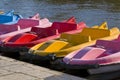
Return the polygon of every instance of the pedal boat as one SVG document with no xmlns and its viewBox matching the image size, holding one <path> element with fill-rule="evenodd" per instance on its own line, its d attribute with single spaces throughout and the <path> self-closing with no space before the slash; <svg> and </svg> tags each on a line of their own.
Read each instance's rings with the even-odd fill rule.
<svg viewBox="0 0 120 80">
<path fill-rule="evenodd" d="M 72 34 L 66 33 L 61 34 L 60 38 L 56 40 L 52 40 L 38 44 L 29 49 L 29 52 L 32 56 L 32 54 L 38 56 L 43 60 L 46 59 L 50 60 L 54 60 L 59 58 L 63 58 L 64 57 L 71 52 L 76 50 L 81 49 L 87 46 L 94 45 L 97 39 L 110 40 L 117 38 L 117 37 L 119 34 L 120 33 L 118 28 L 116 27 L 109 29 L 105 29 L 107 28 L 107 24 L 106 22 L 104 23 L 100 26 L 101 27 L 95 26 L 92 28 L 84 28 L 82 31 L 82 32 L 76 34 Z"/>
<path fill-rule="evenodd" d="M 54 39 L 59 38 L 61 34 L 61 33 L 66 32 L 68 32 L 72 34 L 74 33 L 78 33 L 78 32 L 82 31 L 82 29 L 86 27 L 86 24 L 83 22 L 81 22 L 77 24 L 76 25 L 75 18 L 73 17 L 67 20 L 65 21 L 67 22 L 53 22 L 53 23 L 51 27 L 44 28 L 32 27 L 31 31 L 29 32 L 16 35 L 9 38 L 6 38 L 4 41 L 4 42 L 1 47 L 2 52 L 4 52 L 5 50 L 5 53 L 7 48 L 7 52 L 24 52 L 28 51 L 29 48 L 39 43 Z"/>
<path fill-rule="evenodd" d="M 60 67 L 63 67 L 67 69 L 77 69 L 75 70 L 80 69 L 78 70 L 83 69 L 89 70 L 87 71 L 91 74 L 98 74 L 112 72 L 120 70 L 120 35 L 117 39 L 111 40 L 97 40 L 95 45 L 86 47 L 82 49 L 77 50 L 73 52 L 72 52 L 66 56 L 61 60 L 60 60 L 56 63 L 58 63 L 62 66 Z"/>
<path fill-rule="evenodd" d="M 21 15 L 15 14 L 14 15 L 14 10 L 10 10 L 12 11 L 9 11 L 5 13 L 1 13 L 0 16 L 0 24 L 2 24 L 9 25 L 14 24 L 18 22 L 21 17 L 22 19 Z"/>
<path fill-rule="evenodd" d="M 51 26 L 53 24 L 46 18 L 40 19 L 39 16 L 40 18 L 39 13 L 36 14 L 30 18 L 25 18 L 19 19 L 19 20 L 16 24 L 8 25 L 0 25 L 0 40 L 3 40 L 5 38 L 16 35 L 22 33 L 30 31 L 32 27 L 39 27 L 43 28 Z"/>
</svg>

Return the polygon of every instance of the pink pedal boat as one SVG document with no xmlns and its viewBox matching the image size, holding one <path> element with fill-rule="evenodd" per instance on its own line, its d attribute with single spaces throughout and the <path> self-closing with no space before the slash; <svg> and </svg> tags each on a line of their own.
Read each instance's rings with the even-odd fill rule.
<svg viewBox="0 0 120 80">
<path fill-rule="evenodd" d="M 83 28 L 87 27 L 85 23 L 83 22 L 78 23 L 77 25 L 74 17 L 72 17 L 64 22 L 53 22 L 52 26 L 50 27 L 44 28 L 36 27 L 32 27 L 31 31 L 26 33 L 19 34 L 8 38 L 4 39 L 4 45 L 3 43 L 1 48 L 3 49 L 1 49 L 3 53 L 5 50 L 5 53 L 7 48 L 7 52 L 22 52 L 26 51 L 24 52 L 28 51 L 29 48 L 39 43 L 54 39 L 59 38 L 61 33 L 66 32 L 73 34 L 78 32 L 82 31 Z"/>
<path fill-rule="evenodd" d="M 118 39 L 112 40 L 113 41 L 103 40 L 97 40 L 96 44 L 92 46 L 86 47 L 84 48 L 73 52 L 64 57 L 62 60 L 56 61 L 57 62 L 63 67 L 69 69 L 84 69 L 89 70 L 87 71 L 91 74 L 96 74 L 105 73 L 109 72 L 116 71 L 120 70 L 120 37 L 119 35 Z"/>
<path fill-rule="evenodd" d="M 24 18 L 20 19 L 19 20 L 16 24 L 8 25 L 4 25 L 0 24 L 0 40 L 2 40 L 7 37 L 15 35 L 21 33 L 27 32 L 31 30 L 31 27 L 36 27 L 34 26 L 39 27 L 48 27 L 52 25 L 51 21 L 50 23 L 49 20 L 46 18 L 40 19 L 39 16 L 38 12 L 37 14 L 32 17 L 28 19 L 22 19 Z"/>
</svg>

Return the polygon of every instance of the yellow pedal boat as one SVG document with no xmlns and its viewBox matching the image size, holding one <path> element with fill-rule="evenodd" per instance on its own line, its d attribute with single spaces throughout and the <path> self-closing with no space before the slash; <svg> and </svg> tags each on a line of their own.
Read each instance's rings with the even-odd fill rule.
<svg viewBox="0 0 120 80">
<path fill-rule="evenodd" d="M 71 52 L 78 49 L 81 49 L 87 46 L 94 45 L 97 39 L 108 40 L 112 40 L 118 37 L 118 36 L 120 32 L 118 28 L 116 27 L 114 27 L 110 29 L 107 28 L 107 24 L 105 21 L 101 26 L 97 27 L 99 26 L 95 26 L 91 28 L 84 28 L 82 32 L 75 34 L 63 33 L 60 37 L 60 38 L 56 40 L 52 40 L 38 44 L 32 47 L 29 51 L 30 55 L 31 54 L 37 55 L 43 58 L 50 57 L 48 58 L 46 59 L 51 59 L 60 58 L 65 56 Z"/>
</svg>

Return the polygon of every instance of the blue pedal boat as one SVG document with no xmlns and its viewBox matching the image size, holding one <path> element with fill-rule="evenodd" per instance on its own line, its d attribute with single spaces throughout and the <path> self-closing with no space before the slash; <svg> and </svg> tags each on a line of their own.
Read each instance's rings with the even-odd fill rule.
<svg viewBox="0 0 120 80">
<path fill-rule="evenodd" d="M 22 18 L 22 16 L 14 13 L 14 10 L 12 10 L 5 13 L 1 14 L 0 15 L 0 24 L 10 25 L 13 24 L 17 23 L 20 18 Z"/>
</svg>

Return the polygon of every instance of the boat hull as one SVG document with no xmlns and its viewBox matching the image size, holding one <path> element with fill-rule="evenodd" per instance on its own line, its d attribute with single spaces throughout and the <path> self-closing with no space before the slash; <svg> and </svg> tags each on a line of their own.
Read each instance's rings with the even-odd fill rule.
<svg viewBox="0 0 120 80">
<path fill-rule="evenodd" d="M 20 48 L 25 46 L 29 48 L 35 45 L 36 44 L 50 40 L 54 39 L 59 38 L 61 33 L 65 32 L 69 32 L 70 30 L 71 34 L 73 33 L 77 33 L 78 31 L 82 31 L 83 28 L 87 26 L 86 25 L 84 22 L 81 22 L 78 26 L 77 24 L 72 22 L 68 20 L 68 22 L 54 22 L 51 27 L 41 28 L 36 27 L 32 27 L 31 32 L 30 30 L 29 34 L 35 34 L 37 36 L 36 39 L 32 40 L 28 42 L 27 40 L 27 42 L 23 41 L 25 42 L 21 41 L 21 43 L 19 40 L 19 43 L 15 43 L 17 42 L 15 41 L 19 39 L 23 40 L 22 39 L 24 40 L 27 36 L 25 38 L 24 34 L 25 34 L 27 33 L 22 33 L 22 36 L 19 37 L 16 39 L 17 36 L 17 35 L 14 36 L 10 39 L 14 39 L 15 38 L 16 40 L 15 40 L 11 42 L 10 40 L 6 40 L 6 41 L 2 47 L 2 49 L 3 53 L 6 48 L 9 48 L 9 51 L 11 48 L 11 53 L 15 47 Z M 18 50 L 20 53 L 19 49 Z M 64 30 L 63 28 L 64 26 Z M 23 35 L 24 37 L 23 39 Z M 3 49 L 4 47 L 5 49 Z"/>
<path fill-rule="evenodd" d="M 50 54 L 52 55 L 52 54 L 59 58 L 63 57 L 70 53 L 70 52 L 75 51 L 75 50 L 85 48 L 83 47 L 94 45 L 96 42 L 96 40 L 91 40 L 93 41 L 88 41 L 84 43 L 82 43 L 78 45 L 68 47 L 67 45 L 67 48 L 63 49 L 65 48 L 63 48 L 57 51 L 54 51 L 57 49 L 53 49 L 51 46 L 55 43 L 53 43 L 49 46 L 49 43 L 48 45 L 48 47 L 46 48 L 43 49 L 45 50 L 39 50 L 42 44 L 46 44 L 47 42 L 45 43 L 42 43 L 35 46 L 30 49 L 29 52 L 32 52 L 30 53 L 35 54 L 41 56 L 46 56 Z M 114 34 L 109 35 L 111 36 L 102 37 L 104 38 L 99 38 L 97 39 L 108 40 L 112 40 L 117 38 L 119 34 L 120 34 L 119 29 L 114 29 L 113 32 Z M 74 39 L 76 38 L 71 38 L 74 40 L 79 41 L 79 40 Z M 57 43 L 54 47 L 56 46 L 57 48 Z M 63 40 L 64 43 L 66 41 L 64 40 Z M 48 42 L 48 43 L 50 42 L 48 40 Z M 89 35 L 88 38 L 89 40 Z M 60 41 L 62 42 L 62 40 Z M 114 33 L 115 32 L 117 33 Z M 46 51 L 47 50 L 49 51 Z"/>
<path fill-rule="evenodd" d="M 118 71 L 120 70 L 120 63 L 116 63 L 116 64 L 107 65 L 103 65 L 97 68 L 92 69 L 88 69 L 88 72 L 91 74 L 98 74 L 111 72 Z"/>
</svg>

